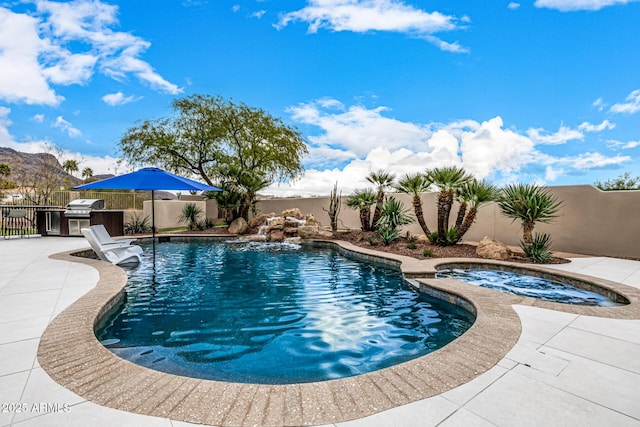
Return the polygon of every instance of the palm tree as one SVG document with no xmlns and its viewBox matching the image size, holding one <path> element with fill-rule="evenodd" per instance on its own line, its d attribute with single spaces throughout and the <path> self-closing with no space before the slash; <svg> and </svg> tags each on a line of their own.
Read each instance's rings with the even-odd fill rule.
<svg viewBox="0 0 640 427">
<path fill-rule="evenodd" d="M 417 221 L 425 235 L 429 236 L 431 232 L 425 221 L 422 206 L 421 193 L 428 191 L 431 183 L 427 176 L 419 173 L 413 174 L 406 174 L 398 183 L 395 188 L 399 192 L 407 194 L 412 196 L 412 200 L 414 211 Z"/>
<path fill-rule="evenodd" d="M 88 167 L 85 167 L 82 171 L 82 176 L 85 181 L 86 181 L 93 177 L 93 173 L 94 175 L 92 168 Z"/>
<path fill-rule="evenodd" d="M 502 213 L 513 221 L 520 220 L 523 230 L 523 242 L 526 246 L 530 246 L 533 242 L 533 232 L 536 222 L 549 223 L 558 216 L 562 203 L 546 189 L 534 184 L 514 184 L 504 188 L 498 201 L 498 205 Z"/>
<path fill-rule="evenodd" d="M 469 229 L 475 220 L 479 208 L 483 205 L 497 199 L 499 195 L 498 189 L 494 186 L 484 181 L 479 181 L 475 179 L 462 185 L 459 189 L 457 193 L 460 203 L 460 207 L 456 221 L 457 237 L 460 240 Z"/>
<path fill-rule="evenodd" d="M 382 211 L 386 189 L 392 186 L 395 179 L 395 175 L 387 171 L 381 169 L 376 172 L 371 172 L 365 179 L 376 186 L 376 205 L 370 228 L 374 230 L 377 228 L 377 223 L 380 218 Z"/>
<path fill-rule="evenodd" d="M 64 162 L 62 166 L 63 170 L 68 174 L 73 176 L 73 173 L 78 171 L 79 169 L 77 161 L 73 159 L 69 159 L 65 161 Z"/>
<path fill-rule="evenodd" d="M 373 191 L 369 189 L 364 190 L 356 190 L 353 195 L 349 196 L 346 201 L 348 207 L 359 211 L 360 215 L 361 227 L 362 231 L 371 231 L 370 218 L 371 214 L 370 209 L 376 202 L 377 198 Z"/>
<path fill-rule="evenodd" d="M 267 178 L 265 174 L 257 170 L 253 170 L 245 169 L 239 166 L 231 165 L 226 166 L 219 166 L 217 172 L 216 170 L 218 186 L 224 189 L 226 194 L 219 194 L 214 196 L 219 203 L 223 200 L 223 203 L 230 202 L 237 203 L 236 207 L 232 209 L 234 219 L 241 217 L 248 221 L 248 215 L 251 209 L 255 207 L 257 192 L 269 185 L 272 181 Z M 233 196 L 228 193 L 233 193 Z"/>
<path fill-rule="evenodd" d="M 437 208 L 438 216 L 437 220 L 438 244 L 447 245 L 452 243 L 447 238 L 449 218 L 455 195 L 457 189 L 467 182 L 471 180 L 471 176 L 466 173 L 463 168 L 453 167 L 434 168 L 433 170 L 427 172 L 427 176 L 440 190 L 437 201 Z"/>
</svg>

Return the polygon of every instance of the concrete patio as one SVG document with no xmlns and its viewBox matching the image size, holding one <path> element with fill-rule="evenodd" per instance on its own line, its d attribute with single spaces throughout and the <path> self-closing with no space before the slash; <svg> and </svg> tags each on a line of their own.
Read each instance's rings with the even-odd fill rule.
<svg viewBox="0 0 640 427">
<path fill-rule="evenodd" d="M 522 335 L 511 351 L 495 366 L 469 383 L 439 395 L 357 420 L 335 424 L 342 427 L 361 426 L 436 426 L 591 425 L 640 426 L 640 320 L 624 320 L 585 316 L 526 306 L 515 306 L 522 325 Z M 39 365 L 36 355 L 41 335 L 51 320 L 68 306 L 94 287 L 98 280 L 98 272 L 90 266 L 48 259 L 50 254 L 87 247 L 85 239 L 48 237 L 36 239 L 0 240 L 0 405 L 0 425 L 49 426 L 90 425 L 181 426 L 192 425 L 184 422 L 135 414 L 99 406 L 71 392 L 54 382 Z M 640 289 L 640 262 L 603 257 L 573 258 L 571 263 L 552 266 L 559 269 L 607 279 Z"/>
</svg>

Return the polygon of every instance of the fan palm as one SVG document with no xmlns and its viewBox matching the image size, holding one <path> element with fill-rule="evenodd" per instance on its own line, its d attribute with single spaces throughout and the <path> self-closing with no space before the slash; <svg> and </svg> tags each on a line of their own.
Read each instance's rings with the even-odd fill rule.
<svg viewBox="0 0 640 427">
<path fill-rule="evenodd" d="M 514 184 L 504 188 L 498 201 L 498 206 L 503 214 L 514 221 L 520 220 L 523 230 L 523 241 L 525 245 L 531 245 L 533 242 L 533 232 L 536 222 L 549 223 L 558 216 L 562 203 L 546 189 L 534 184 Z"/>
<path fill-rule="evenodd" d="M 425 235 L 429 236 L 431 232 L 426 223 L 424 217 L 421 198 L 420 199 L 421 193 L 428 191 L 431 183 L 426 175 L 417 173 L 413 174 L 406 174 L 398 183 L 395 188 L 399 192 L 407 194 L 412 196 L 412 203 L 417 221 Z"/>
<path fill-rule="evenodd" d="M 395 178 L 394 174 L 382 169 L 375 172 L 371 172 L 365 179 L 376 186 L 376 204 L 373 217 L 371 221 L 371 229 L 376 229 L 378 220 L 379 220 L 382 213 L 382 209 L 385 195 L 385 190 L 393 185 Z"/>
<path fill-rule="evenodd" d="M 444 245 L 451 243 L 445 236 L 447 235 L 449 218 L 455 195 L 456 190 L 464 184 L 471 180 L 471 176 L 466 173 L 463 168 L 453 167 L 434 168 L 432 171 L 427 171 L 427 176 L 432 183 L 438 187 L 440 191 L 437 200 L 437 221 L 438 243 Z"/>
<path fill-rule="evenodd" d="M 362 231 L 371 231 L 370 215 L 371 217 L 370 209 L 376 202 L 376 196 L 371 189 L 366 189 L 364 190 L 356 190 L 353 195 L 349 196 L 346 201 L 347 206 L 352 209 L 359 210 Z"/>
<path fill-rule="evenodd" d="M 457 238 L 461 239 L 475 221 L 478 210 L 483 205 L 497 199 L 499 195 L 498 189 L 494 186 L 484 181 L 479 181 L 474 179 L 464 184 L 459 188 L 457 193 L 460 203 L 460 207 L 456 222 Z"/>
</svg>

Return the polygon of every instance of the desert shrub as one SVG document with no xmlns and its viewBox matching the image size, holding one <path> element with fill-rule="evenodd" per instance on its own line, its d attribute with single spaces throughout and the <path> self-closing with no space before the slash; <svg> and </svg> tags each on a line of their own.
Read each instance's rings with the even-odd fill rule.
<svg viewBox="0 0 640 427">
<path fill-rule="evenodd" d="M 392 228 L 388 226 L 381 226 L 377 232 L 381 239 L 384 245 L 388 245 L 397 240 L 400 234 L 399 230 L 395 228 Z"/>
<path fill-rule="evenodd" d="M 412 250 L 417 248 L 417 244 L 413 241 L 409 242 L 408 242 L 406 246 L 408 249 L 412 249 Z"/>
<path fill-rule="evenodd" d="M 183 223 L 187 224 L 188 230 L 195 230 L 198 226 L 198 218 L 203 214 L 203 210 L 194 203 L 187 203 L 183 208 L 178 220 Z"/>
<path fill-rule="evenodd" d="M 425 258 L 429 258 L 434 257 L 434 254 L 431 249 L 427 248 L 426 247 L 423 251 L 423 255 Z"/>
<path fill-rule="evenodd" d="M 128 235 L 135 234 L 145 234 L 151 232 L 151 228 L 149 224 L 149 216 L 141 217 L 135 214 L 131 217 L 130 221 L 124 224 L 124 233 Z"/>
<path fill-rule="evenodd" d="M 523 251 L 525 256 L 536 263 L 542 263 L 549 262 L 553 256 L 553 252 L 551 249 L 551 236 L 546 233 L 535 233 L 531 244 L 527 244 L 523 241 L 520 242 L 520 246 Z"/>
</svg>

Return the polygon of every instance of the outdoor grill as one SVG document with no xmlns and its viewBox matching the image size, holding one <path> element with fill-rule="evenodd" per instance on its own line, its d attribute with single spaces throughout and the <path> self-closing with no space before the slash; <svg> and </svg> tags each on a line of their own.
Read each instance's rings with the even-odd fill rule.
<svg viewBox="0 0 640 427">
<path fill-rule="evenodd" d="M 92 210 L 105 210 L 105 201 L 102 199 L 77 199 L 68 203 L 65 208 L 64 214 L 66 218 L 90 218 Z"/>
</svg>

